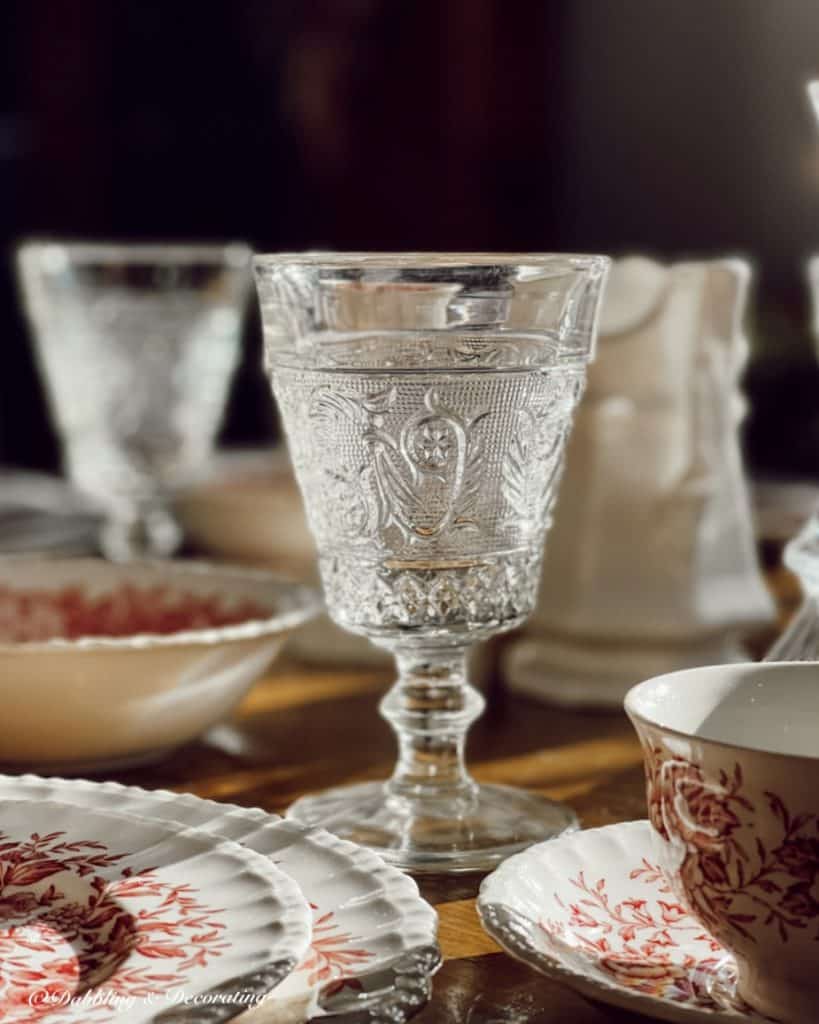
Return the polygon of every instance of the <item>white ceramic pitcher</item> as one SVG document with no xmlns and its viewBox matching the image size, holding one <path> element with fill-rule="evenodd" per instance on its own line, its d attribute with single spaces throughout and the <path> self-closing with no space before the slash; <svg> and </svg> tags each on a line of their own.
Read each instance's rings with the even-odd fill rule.
<svg viewBox="0 0 819 1024">
<path fill-rule="evenodd" d="M 587 391 L 579 409 L 547 547 L 539 605 L 523 636 L 506 649 L 503 673 L 512 688 L 561 703 L 620 707 L 627 689 L 643 678 L 680 668 L 747 657 L 739 642 L 743 629 L 772 619 L 773 606 L 758 569 L 748 493 L 741 462 L 737 430 L 745 409 L 737 382 L 749 349 L 741 326 L 750 278 L 750 266 L 737 259 L 663 265 L 640 256 L 617 260 L 611 272 L 602 314 L 596 361 L 590 368 Z"/>
</svg>

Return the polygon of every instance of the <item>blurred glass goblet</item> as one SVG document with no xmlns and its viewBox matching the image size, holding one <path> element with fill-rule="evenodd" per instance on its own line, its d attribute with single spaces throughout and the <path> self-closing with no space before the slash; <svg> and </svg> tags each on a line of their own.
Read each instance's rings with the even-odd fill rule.
<svg viewBox="0 0 819 1024">
<path fill-rule="evenodd" d="M 64 462 L 71 481 L 104 509 L 106 520 L 100 542 L 106 556 L 114 560 L 171 555 L 181 542 L 181 532 L 168 506 L 172 492 L 198 475 L 208 458 L 223 413 L 231 377 L 238 360 L 242 317 L 249 290 L 251 250 L 244 246 L 28 243 L 17 249 L 19 277 L 40 367 L 63 448 Z"/>
<path fill-rule="evenodd" d="M 399 761 L 390 781 L 345 787 L 297 801 L 288 814 L 373 848 L 393 863 L 417 872 L 485 871 L 511 852 L 577 824 L 570 809 L 519 789 L 477 785 L 465 771 L 464 750 L 467 728 L 482 712 L 484 701 L 466 680 L 465 659 L 471 644 L 520 625 L 533 609 L 545 540 L 574 408 L 585 384 L 585 366 L 592 353 L 600 294 L 609 261 L 597 256 L 307 254 L 257 257 L 255 267 L 265 336 L 266 356 L 318 554 L 329 611 L 339 624 L 394 652 L 400 676 L 380 708 L 399 738 Z"/>
</svg>

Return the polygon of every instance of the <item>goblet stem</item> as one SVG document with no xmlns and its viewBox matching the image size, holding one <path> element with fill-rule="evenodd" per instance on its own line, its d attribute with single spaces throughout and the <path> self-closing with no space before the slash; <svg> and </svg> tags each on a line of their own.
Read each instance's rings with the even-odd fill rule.
<svg viewBox="0 0 819 1024">
<path fill-rule="evenodd" d="M 465 765 L 465 742 L 468 728 L 483 711 L 486 702 L 467 680 L 466 648 L 422 649 L 395 649 L 399 678 L 380 705 L 381 713 L 396 733 L 399 749 L 398 763 L 386 789 L 391 795 L 410 800 L 442 800 L 469 801 L 477 796 L 478 788 L 467 772 Z"/>
<path fill-rule="evenodd" d="M 342 837 L 369 846 L 387 860 L 409 871 L 426 873 L 487 871 L 513 852 L 578 825 L 571 810 L 534 793 L 503 786 L 479 785 L 469 776 L 464 763 L 466 731 L 483 710 L 484 700 L 467 680 L 465 647 L 392 647 L 399 669 L 399 678 L 381 704 L 381 712 L 398 736 L 399 756 L 394 773 L 387 782 L 367 782 L 303 797 L 288 809 L 288 816 L 305 824 L 324 827 Z"/>
</svg>

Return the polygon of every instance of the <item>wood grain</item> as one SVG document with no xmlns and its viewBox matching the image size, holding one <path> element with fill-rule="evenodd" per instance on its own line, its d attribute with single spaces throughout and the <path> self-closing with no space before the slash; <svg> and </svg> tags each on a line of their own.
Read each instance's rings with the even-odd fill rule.
<svg viewBox="0 0 819 1024">
<path fill-rule="evenodd" d="M 384 777 L 390 772 L 394 756 L 392 736 L 377 714 L 376 703 L 390 681 L 385 673 L 363 670 L 332 670 L 282 662 L 252 689 L 230 725 L 217 729 L 209 739 L 178 752 L 161 765 L 120 774 L 118 780 L 151 788 L 162 787 L 281 812 L 299 795 L 335 784 Z M 487 712 L 470 733 L 470 764 L 480 780 L 520 785 L 571 802 L 587 827 L 644 816 L 641 758 L 637 740 L 624 714 L 577 714 L 508 695 L 500 686 L 489 684 Z M 434 878 L 421 880 L 422 893 L 437 907 L 440 917 L 440 940 L 445 962 L 436 979 L 433 1000 L 417 1019 L 420 1024 L 516 1024 L 573 1020 L 579 1024 L 632 1018 L 592 1006 L 564 988 L 553 984 L 505 956 L 480 927 L 473 900 L 481 878 L 471 876 L 457 879 Z"/>
</svg>

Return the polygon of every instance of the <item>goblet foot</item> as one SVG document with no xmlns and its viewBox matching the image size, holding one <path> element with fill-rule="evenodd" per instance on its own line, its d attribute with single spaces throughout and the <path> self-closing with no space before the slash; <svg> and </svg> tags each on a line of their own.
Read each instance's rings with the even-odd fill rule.
<svg viewBox="0 0 819 1024">
<path fill-rule="evenodd" d="M 288 809 L 287 816 L 307 825 L 321 826 L 341 837 L 369 848 L 394 865 L 411 873 L 440 874 L 489 871 L 504 859 L 536 842 L 542 841 L 578 827 L 578 820 L 570 808 L 533 793 L 511 787 L 490 785 L 475 786 L 472 797 L 458 799 L 425 797 L 420 801 L 392 795 L 386 783 L 367 783 L 334 789 L 300 799 Z"/>
</svg>

